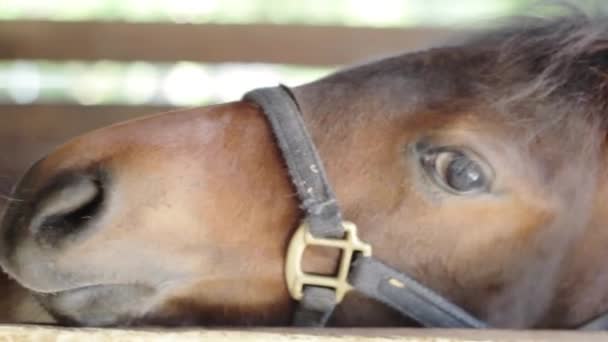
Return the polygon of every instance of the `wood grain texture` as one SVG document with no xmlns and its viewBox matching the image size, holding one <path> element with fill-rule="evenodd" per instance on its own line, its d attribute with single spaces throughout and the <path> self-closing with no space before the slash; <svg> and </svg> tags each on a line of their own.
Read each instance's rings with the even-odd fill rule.
<svg viewBox="0 0 608 342">
<path fill-rule="evenodd" d="M 371 342 L 397 341 L 420 342 L 453 342 L 476 341 L 583 341 L 589 342 L 596 341 L 605 341 L 608 337 L 607 333 L 593 333 L 542 331 L 534 332 L 528 331 L 469 330 L 375 329 L 316 329 L 312 330 L 287 328 L 279 329 L 234 329 L 226 330 L 204 329 L 128 329 L 124 330 L 116 329 L 73 329 L 48 326 L 24 325 L 7 325 L 0 327 L 0 341 L 54 341 L 58 340 L 65 341 L 172 341 L 221 341 L 264 342 L 268 341 L 301 342 L 333 341 L 338 342 L 352 341 Z"/>
</svg>

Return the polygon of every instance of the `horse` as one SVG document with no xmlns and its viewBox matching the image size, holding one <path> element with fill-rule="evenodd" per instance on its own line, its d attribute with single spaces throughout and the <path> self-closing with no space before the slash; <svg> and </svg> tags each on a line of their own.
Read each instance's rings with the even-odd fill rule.
<svg viewBox="0 0 608 342">
<path fill-rule="evenodd" d="M 401 55 L 347 68 L 315 81 L 287 90 L 324 166 L 323 171 L 346 220 L 356 223 L 361 240 L 372 246 L 374 257 L 409 276 L 492 327 L 519 329 L 572 329 L 608 311 L 608 249 L 608 148 L 605 141 L 608 130 L 608 19 L 574 13 L 556 17 L 521 21 L 484 32 L 465 41 Z M 284 279 L 288 245 L 304 215 L 296 184 L 262 105 L 246 97 L 242 100 L 158 114 L 105 127 L 74 138 L 32 166 L 16 187 L 0 228 L 0 264 L 7 274 L 36 298 L 59 323 L 91 326 L 184 325 L 289 325 L 296 306 Z M 352 290 L 335 309 L 328 323 L 333 326 L 398 326 L 415 324 L 392 308 Z M 340 251 L 315 245 L 302 252 L 302 269 L 312 274 L 333 274 L 338 267 Z"/>
</svg>

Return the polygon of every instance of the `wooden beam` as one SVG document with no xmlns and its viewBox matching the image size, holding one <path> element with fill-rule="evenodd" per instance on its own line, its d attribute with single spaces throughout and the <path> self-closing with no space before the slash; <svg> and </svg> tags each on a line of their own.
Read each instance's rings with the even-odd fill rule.
<svg viewBox="0 0 608 342">
<path fill-rule="evenodd" d="M 0 340 L 13 341 L 34 340 L 38 341 L 75 340 L 142 341 L 165 341 L 169 340 L 192 341 L 224 341 L 231 342 L 238 341 L 255 342 L 259 341 L 308 342 L 328 341 L 337 342 L 355 341 L 366 342 L 384 342 L 397 341 L 420 342 L 436 341 L 453 342 L 476 341 L 519 341 L 523 342 L 540 341 L 555 341 L 559 342 L 572 341 L 605 341 L 608 335 L 604 333 L 564 331 L 510 331 L 460 330 L 440 329 L 436 330 L 418 329 L 294 329 L 287 328 L 273 329 L 226 329 L 222 330 L 198 328 L 179 328 L 171 329 L 165 328 L 127 329 L 66 328 L 47 326 L 25 325 L 8 325 L 0 327 Z"/>
<path fill-rule="evenodd" d="M 398 53 L 420 49 L 441 42 L 459 33 L 448 29 L 430 28 L 373 28 L 326 26 L 280 25 L 253 24 L 249 25 L 182 24 L 162 23 L 86 22 L 14 21 L 0 21 L 0 59 L 98 60 L 103 59 L 124 61 L 139 60 L 166 62 L 181 60 L 213 63 L 228 62 L 255 62 L 326 66 L 344 65 Z"/>
</svg>

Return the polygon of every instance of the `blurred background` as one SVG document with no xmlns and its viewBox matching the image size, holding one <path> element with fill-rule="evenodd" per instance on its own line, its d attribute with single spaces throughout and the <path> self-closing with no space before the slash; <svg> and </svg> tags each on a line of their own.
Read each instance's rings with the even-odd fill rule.
<svg viewBox="0 0 608 342">
<path fill-rule="evenodd" d="M 175 108 L 236 100 L 249 89 L 283 83 L 292 86 L 319 78 L 343 66 L 367 61 L 392 54 L 420 49 L 448 41 L 454 36 L 492 25 L 499 19 L 526 12 L 533 2 L 528 0 L 209 0 L 0 0 L 0 200 L 27 166 L 70 137 L 91 129 L 117 121 Z"/>
</svg>

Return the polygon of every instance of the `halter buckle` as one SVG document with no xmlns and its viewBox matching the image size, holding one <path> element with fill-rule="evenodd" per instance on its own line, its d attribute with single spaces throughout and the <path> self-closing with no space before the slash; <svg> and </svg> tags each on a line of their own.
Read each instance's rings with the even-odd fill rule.
<svg viewBox="0 0 608 342">
<path fill-rule="evenodd" d="M 354 252 L 359 252 L 364 256 L 371 256 L 372 252 L 371 246 L 358 238 L 356 225 L 350 222 L 344 221 L 342 223 L 345 233 L 343 239 L 331 239 L 314 237 L 310 232 L 308 224 L 305 222 L 298 227 L 291 240 L 287 252 L 287 256 L 285 268 L 285 276 L 288 289 L 292 298 L 298 301 L 302 299 L 304 286 L 317 286 L 335 289 L 336 303 L 340 303 L 343 299 L 346 293 L 353 288 L 348 282 L 349 272 Z M 341 253 L 339 266 L 337 274 L 333 275 L 320 275 L 307 273 L 302 270 L 302 260 L 305 248 L 312 245 L 341 249 Z"/>
</svg>

